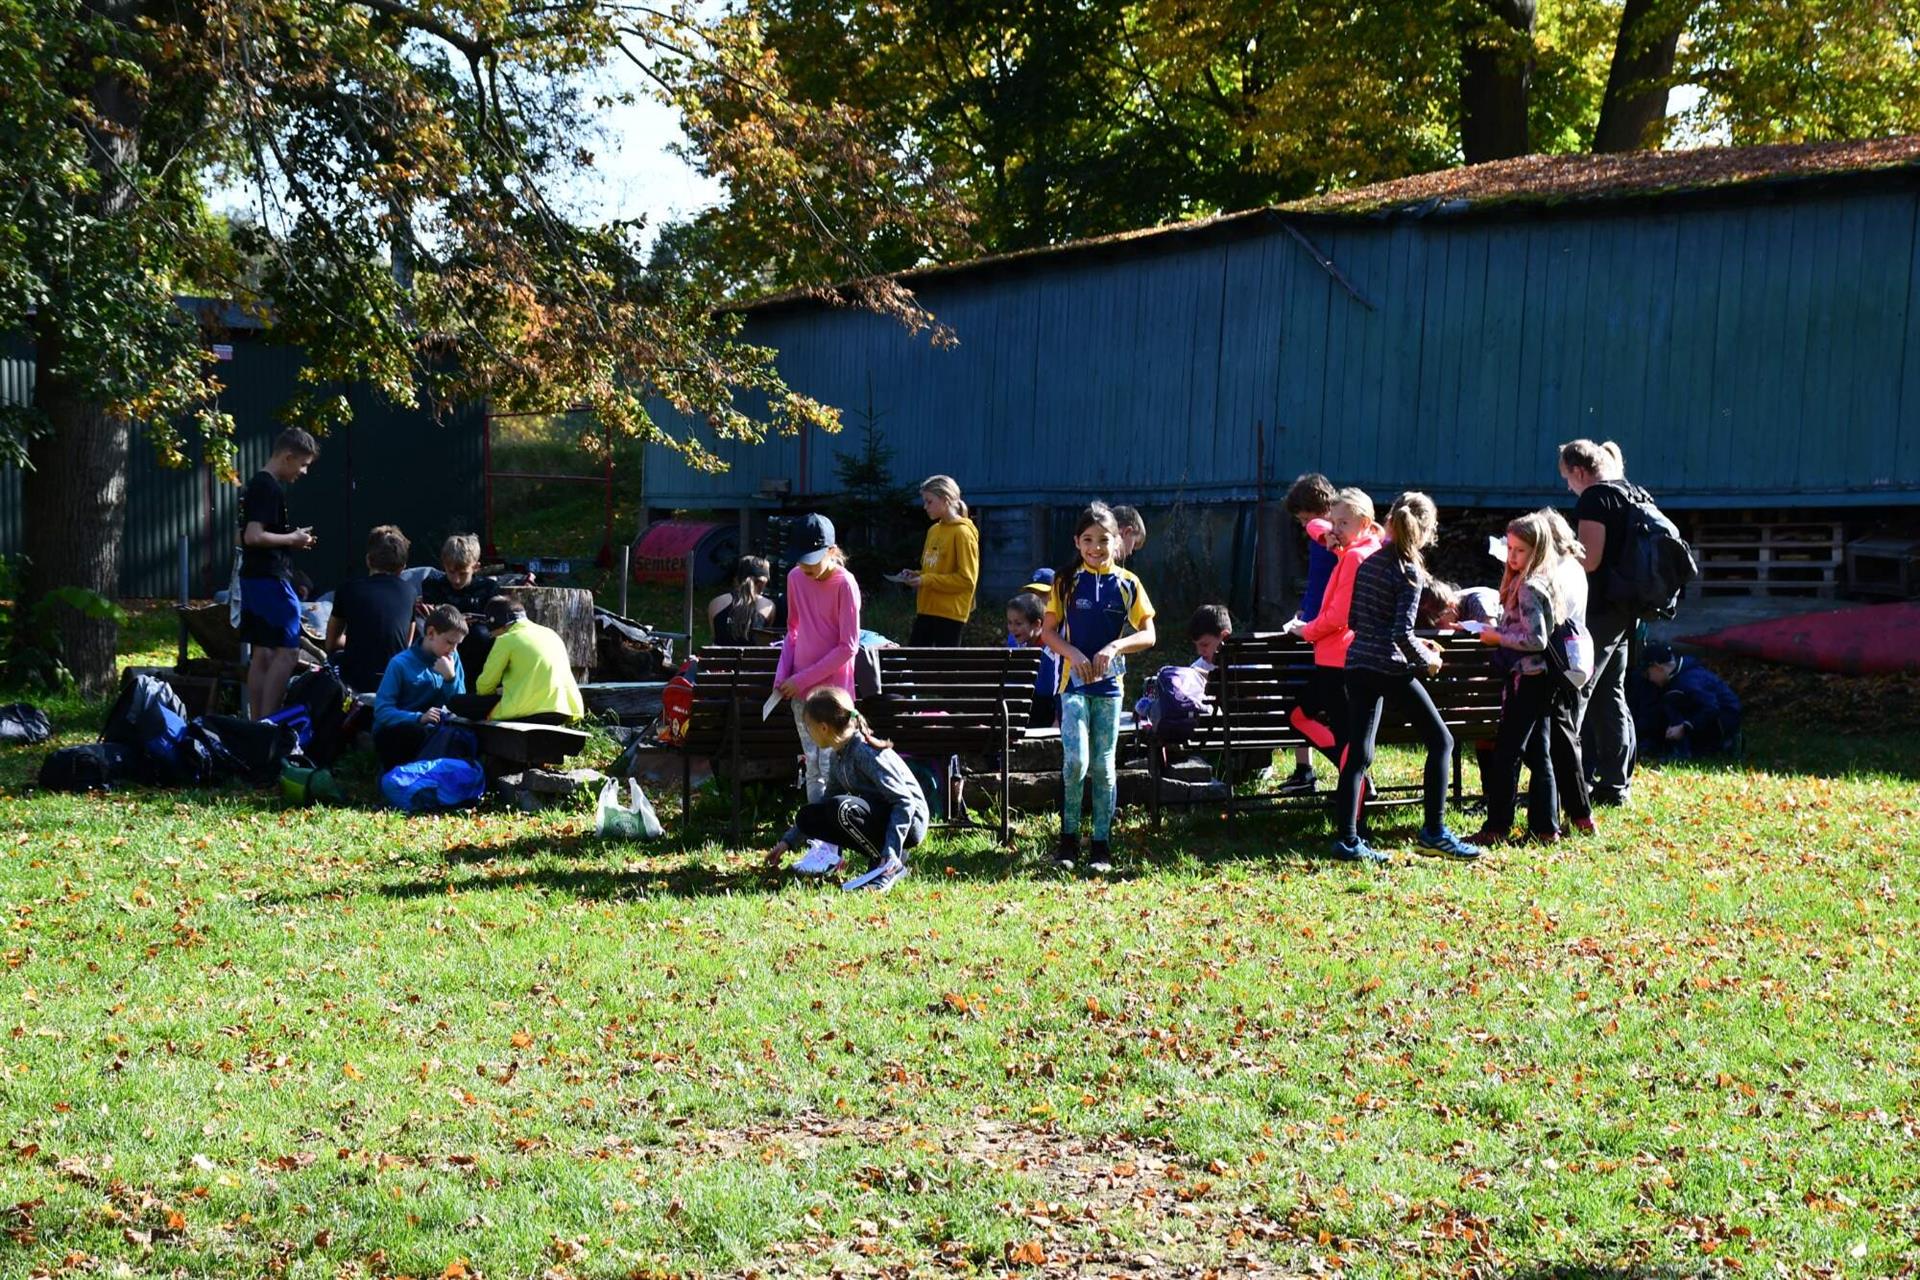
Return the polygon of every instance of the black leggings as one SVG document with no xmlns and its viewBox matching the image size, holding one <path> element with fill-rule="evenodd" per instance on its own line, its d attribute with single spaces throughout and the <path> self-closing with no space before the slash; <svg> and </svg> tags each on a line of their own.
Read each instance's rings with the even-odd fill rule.
<svg viewBox="0 0 1920 1280">
<path fill-rule="evenodd" d="M 1528 806 L 1528 830 L 1539 835 L 1557 830 L 1559 802 L 1555 786 L 1559 775 L 1548 749 L 1553 736 L 1551 718 L 1558 687 L 1568 683 L 1555 672 L 1511 676 L 1503 703 L 1495 750 L 1486 781 L 1486 827 L 1501 836 L 1511 831 L 1514 819 L 1514 796 L 1523 759 L 1531 771 Z"/>
<path fill-rule="evenodd" d="M 913 620 L 908 641 L 909 647 L 959 647 L 965 625 L 963 621 L 923 614 L 916 614 Z"/>
<path fill-rule="evenodd" d="M 1336 812 L 1339 837 L 1350 841 L 1356 838 L 1360 803 L 1359 781 L 1369 772 L 1376 752 L 1376 738 L 1384 707 L 1389 700 L 1404 709 L 1427 749 L 1423 792 L 1425 833 L 1436 834 L 1444 828 L 1444 811 L 1451 768 L 1453 739 L 1423 683 L 1412 674 L 1390 674 L 1349 667 L 1345 676 L 1350 718 L 1345 757 L 1336 794 Z"/>
<path fill-rule="evenodd" d="M 1528 740 L 1523 757 L 1530 774 L 1529 803 L 1530 827 L 1538 832 L 1549 829 L 1538 822 L 1537 815 L 1552 813 L 1555 800 L 1568 817 L 1577 821 L 1590 819 L 1592 812 L 1589 786 L 1582 765 L 1582 752 L 1578 722 L 1581 692 L 1563 678 L 1555 678 L 1556 687 L 1548 707 L 1544 740 L 1538 734 Z M 1497 743 L 1490 740 L 1474 744 L 1483 798 L 1489 808 L 1488 828 L 1494 828 L 1496 817 L 1492 799 L 1497 789 Z M 1504 813 L 1507 826 L 1511 825 L 1514 781 L 1508 778 Z M 1550 774 L 1553 795 L 1546 794 Z"/>
<path fill-rule="evenodd" d="M 887 810 L 877 808 L 866 799 L 856 794 L 842 793 L 803 806 L 796 815 L 795 826 L 807 837 L 865 853 L 877 864 L 884 850 L 890 814 Z"/>
<path fill-rule="evenodd" d="M 1290 717 L 1290 723 L 1338 769 L 1341 764 L 1350 725 L 1344 668 L 1315 665 L 1308 673 L 1298 702 Z"/>
</svg>

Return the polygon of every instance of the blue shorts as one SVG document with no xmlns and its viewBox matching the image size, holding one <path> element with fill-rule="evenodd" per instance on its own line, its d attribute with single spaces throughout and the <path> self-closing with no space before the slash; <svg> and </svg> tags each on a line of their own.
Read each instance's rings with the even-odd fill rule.
<svg viewBox="0 0 1920 1280">
<path fill-rule="evenodd" d="M 265 648 L 297 648 L 301 637 L 300 604 L 290 581 L 279 577 L 261 578 L 246 577 L 240 580 L 241 606 L 240 637 L 249 644 Z"/>
</svg>

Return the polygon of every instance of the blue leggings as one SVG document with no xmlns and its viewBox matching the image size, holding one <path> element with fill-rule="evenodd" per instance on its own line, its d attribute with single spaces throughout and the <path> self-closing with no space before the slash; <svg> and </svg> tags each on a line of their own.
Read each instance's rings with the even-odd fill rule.
<svg viewBox="0 0 1920 1280">
<path fill-rule="evenodd" d="M 1064 794 L 1062 833 L 1077 835 L 1081 829 L 1082 785 L 1091 774 L 1093 811 L 1092 840 L 1107 841 L 1116 801 L 1116 755 L 1121 698 L 1117 696 L 1090 696 L 1069 692 L 1061 698 L 1061 730 Z"/>
</svg>

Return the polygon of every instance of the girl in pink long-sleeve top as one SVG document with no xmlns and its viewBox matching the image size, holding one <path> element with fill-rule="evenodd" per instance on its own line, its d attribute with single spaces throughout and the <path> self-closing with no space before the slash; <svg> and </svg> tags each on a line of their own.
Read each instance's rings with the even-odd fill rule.
<svg viewBox="0 0 1920 1280">
<path fill-rule="evenodd" d="M 816 745 L 803 719 L 806 696 L 819 687 L 836 687 L 854 695 L 854 659 L 858 646 L 861 593 L 853 575 L 846 570 L 831 520 L 812 513 L 799 520 L 793 538 L 798 561 L 787 577 L 787 633 L 775 674 L 776 691 L 791 704 L 805 760 L 804 780 L 809 804 L 820 801 L 826 792 L 833 753 Z"/>
</svg>

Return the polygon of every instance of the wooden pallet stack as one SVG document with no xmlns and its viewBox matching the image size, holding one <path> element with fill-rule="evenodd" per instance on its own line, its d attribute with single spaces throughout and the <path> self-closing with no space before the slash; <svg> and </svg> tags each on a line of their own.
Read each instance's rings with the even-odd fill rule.
<svg viewBox="0 0 1920 1280">
<path fill-rule="evenodd" d="M 1735 596 L 1832 598 L 1836 595 L 1845 561 L 1845 540 L 1842 522 L 1813 519 L 1793 520 L 1715 514 L 1695 521 L 1690 540 L 1701 572 L 1686 594 L 1692 599 Z"/>
</svg>

